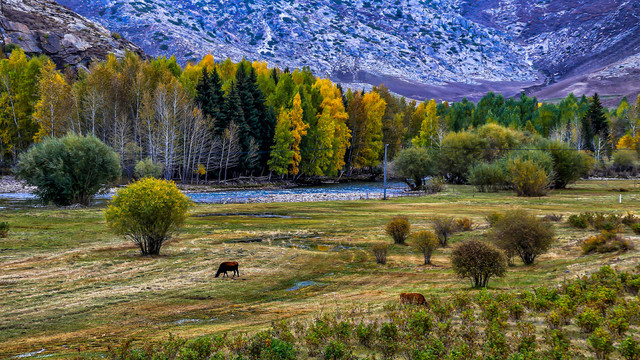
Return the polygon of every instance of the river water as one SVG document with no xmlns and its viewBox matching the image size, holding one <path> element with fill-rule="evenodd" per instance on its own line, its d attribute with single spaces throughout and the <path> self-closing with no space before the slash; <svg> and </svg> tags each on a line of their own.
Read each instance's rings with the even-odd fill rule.
<svg viewBox="0 0 640 360">
<path fill-rule="evenodd" d="M 280 202 L 303 202 L 349 200 L 381 199 L 383 195 L 383 182 L 353 182 L 351 183 L 329 184 L 299 187 L 287 189 L 258 189 L 236 190 L 222 190 L 218 191 L 185 193 L 197 203 L 257 203 Z M 0 193 L 0 209 L 13 209 L 35 207 L 40 206 L 33 194 L 23 193 Z M 395 181 L 387 183 L 387 197 L 396 197 L 405 195 L 408 188 L 404 183 Z M 113 195 L 105 194 L 96 196 L 95 205 L 103 205 Z"/>
</svg>

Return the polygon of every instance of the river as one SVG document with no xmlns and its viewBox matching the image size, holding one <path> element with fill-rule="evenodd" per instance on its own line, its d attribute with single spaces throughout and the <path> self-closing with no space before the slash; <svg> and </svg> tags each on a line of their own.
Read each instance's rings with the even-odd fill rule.
<svg viewBox="0 0 640 360">
<path fill-rule="evenodd" d="M 383 182 L 352 182 L 351 183 L 329 184 L 314 186 L 304 186 L 286 189 L 261 189 L 231 190 L 219 190 L 208 192 L 191 192 L 185 194 L 197 203 L 258 203 L 281 202 L 305 202 L 351 200 L 379 199 L 383 198 Z M 37 200 L 33 194 L 25 193 L 0 193 L 0 209 L 13 209 L 35 207 L 39 206 Z M 403 182 L 394 181 L 387 184 L 387 197 L 396 197 L 405 195 L 408 188 Z M 113 194 L 96 195 L 95 205 L 104 205 Z"/>
</svg>

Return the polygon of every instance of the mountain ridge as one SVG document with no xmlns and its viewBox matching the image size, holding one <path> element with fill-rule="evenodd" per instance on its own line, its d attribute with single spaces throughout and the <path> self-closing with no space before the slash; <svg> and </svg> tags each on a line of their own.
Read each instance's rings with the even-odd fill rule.
<svg viewBox="0 0 640 360">
<path fill-rule="evenodd" d="M 57 0 L 60 4 L 128 38 L 150 55 L 175 55 L 181 63 L 197 60 L 210 52 L 219 60 L 229 57 L 236 61 L 244 57 L 284 68 L 309 66 L 315 73 L 354 88 L 369 87 L 383 83 L 397 94 L 418 99 L 433 98 L 444 100 L 477 99 L 489 90 L 513 95 L 523 91 L 542 98 L 564 97 L 572 89 L 587 94 L 604 89 L 606 95 L 635 96 L 640 85 L 640 2 L 620 0 L 593 0 L 577 3 L 567 0 L 529 2 L 522 0 L 393 0 L 370 1 L 356 0 L 228 0 Z"/>
</svg>

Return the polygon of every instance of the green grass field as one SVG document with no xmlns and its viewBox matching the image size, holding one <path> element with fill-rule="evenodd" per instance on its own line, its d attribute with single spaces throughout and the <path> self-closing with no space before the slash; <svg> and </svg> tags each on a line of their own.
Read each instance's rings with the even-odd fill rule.
<svg viewBox="0 0 640 360">
<path fill-rule="evenodd" d="M 304 317 L 323 311 L 361 307 L 377 311 L 385 304 L 397 301 L 398 293 L 411 291 L 444 296 L 453 291 L 469 289 L 470 284 L 457 278 L 450 269 L 448 257 L 450 249 L 440 249 L 434 254 L 432 266 L 422 266 L 422 256 L 409 246 L 392 245 L 387 265 L 377 265 L 369 248 L 376 242 L 393 242 L 384 235 L 383 225 L 395 215 L 408 216 L 414 230 L 429 229 L 429 218 L 438 215 L 473 218 L 475 231 L 455 234 L 452 243 L 483 234 L 488 226 L 483 218 L 492 212 L 518 208 L 526 209 L 540 215 L 555 213 L 565 215 L 563 222 L 555 224 L 559 241 L 530 268 L 520 265 L 509 269 L 507 277 L 490 281 L 490 291 L 515 290 L 554 284 L 564 279 L 593 271 L 607 263 L 621 270 L 636 266 L 640 257 L 639 249 L 622 254 L 582 255 L 578 243 L 595 231 L 571 229 L 565 221 L 568 214 L 590 211 L 640 213 L 640 188 L 632 181 L 583 181 L 566 190 L 556 191 L 544 198 L 519 198 L 508 192 L 493 194 L 476 193 L 470 186 L 449 186 L 445 192 L 435 195 L 374 201 L 225 205 L 197 205 L 183 232 L 164 246 L 159 257 L 141 257 L 131 243 L 110 233 L 106 227 L 102 208 L 75 209 L 33 208 L 25 210 L 2 210 L 0 220 L 10 222 L 11 234 L 0 241 L 0 359 L 43 349 L 39 355 L 62 357 L 99 353 L 111 344 L 133 337 L 137 343 L 147 339 L 160 340 L 171 334 L 187 337 L 226 331 L 252 332 L 269 326 L 273 320 Z M 240 263 L 241 279 L 214 278 L 218 263 L 234 259 Z M 640 249 L 640 239 L 627 229 L 625 235 Z M 279 215 L 275 217 L 256 217 L 261 214 Z M 302 281 L 312 285 L 296 288 Z"/>
</svg>

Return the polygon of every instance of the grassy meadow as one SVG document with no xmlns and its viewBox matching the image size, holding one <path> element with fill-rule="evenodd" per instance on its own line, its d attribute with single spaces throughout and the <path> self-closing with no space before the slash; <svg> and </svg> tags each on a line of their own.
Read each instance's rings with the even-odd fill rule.
<svg viewBox="0 0 640 360">
<path fill-rule="evenodd" d="M 548 253 L 538 258 L 533 266 L 526 267 L 520 264 L 509 269 L 505 277 L 490 280 L 490 291 L 499 292 L 555 284 L 565 279 L 592 272 L 607 263 L 620 270 L 634 268 L 640 258 L 640 238 L 625 227 L 625 234 L 636 246 L 636 251 L 583 256 L 578 243 L 596 231 L 570 228 L 566 222 L 567 215 L 588 211 L 640 213 L 640 186 L 631 181 L 615 181 L 582 181 L 566 190 L 555 191 L 543 198 L 519 198 L 508 192 L 493 194 L 476 193 L 471 186 L 450 186 L 442 193 L 426 196 L 364 201 L 225 205 L 196 205 L 182 233 L 163 246 L 160 257 L 141 257 L 131 242 L 113 235 L 106 227 L 102 208 L 59 209 L 34 207 L 22 210 L 1 210 L 0 221 L 7 221 L 11 227 L 9 237 L 0 239 L 0 359 L 45 349 L 39 355 L 63 358 L 101 353 L 110 345 L 133 337 L 134 343 L 165 339 L 170 333 L 186 338 L 227 331 L 252 332 L 268 327 L 275 320 L 308 317 L 316 313 L 362 308 L 375 314 L 386 304 L 397 302 L 399 292 L 416 292 L 446 296 L 452 292 L 471 288 L 468 281 L 458 279 L 449 267 L 450 248 L 436 250 L 431 267 L 422 265 L 422 255 L 410 246 L 391 245 L 387 265 L 377 265 L 369 248 L 376 242 L 393 243 L 384 233 L 383 227 L 394 215 L 408 216 L 413 230 L 430 229 L 429 219 L 436 215 L 472 218 L 474 231 L 454 234 L 452 244 L 470 237 L 481 237 L 488 227 L 484 217 L 493 212 L 521 208 L 539 215 L 564 214 L 563 222 L 554 223 L 559 239 Z M 218 263 L 236 259 L 240 264 L 241 278 L 214 278 Z"/>
</svg>

